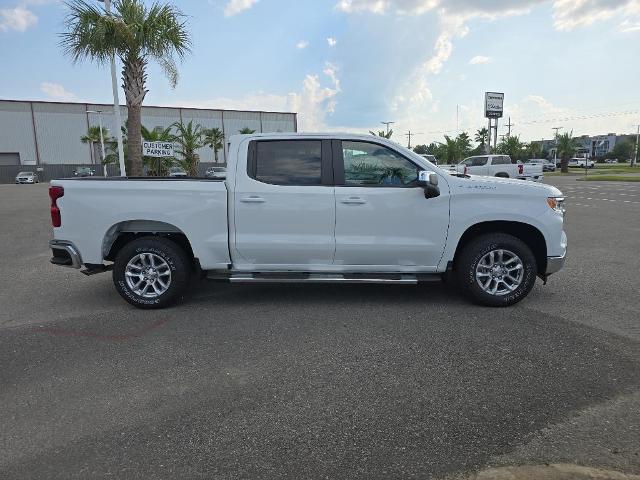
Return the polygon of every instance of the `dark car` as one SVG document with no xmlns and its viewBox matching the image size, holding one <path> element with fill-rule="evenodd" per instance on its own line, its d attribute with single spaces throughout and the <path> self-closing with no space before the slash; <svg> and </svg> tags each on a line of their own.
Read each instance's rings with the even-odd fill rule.
<svg viewBox="0 0 640 480">
<path fill-rule="evenodd" d="M 95 170 L 89 167 L 78 167 L 77 169 L 73 171 L 74 176 L 82 177 L 86 177 L 95 175 Z"/>
</svg>

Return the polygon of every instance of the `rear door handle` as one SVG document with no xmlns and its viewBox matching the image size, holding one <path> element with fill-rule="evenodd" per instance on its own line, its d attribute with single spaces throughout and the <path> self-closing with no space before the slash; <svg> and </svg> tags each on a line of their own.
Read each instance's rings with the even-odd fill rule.
<svg viewBox="0 0 640 480">
<path fill-rule="evenodd" d="M 257 196 L 246 196 L 248 197 L 243 197 L 239 200 L 244 203 L 264 203 L 265 199 L 261 197 Z"/>
<path fill-rule="evenodd" d="M 355 205 L 360 204 L 365 204 L 366 200 L 360 197 L 346 197 L 341 200 L 341 203 L 346 204 L 351 204 Z"/>
</svg>

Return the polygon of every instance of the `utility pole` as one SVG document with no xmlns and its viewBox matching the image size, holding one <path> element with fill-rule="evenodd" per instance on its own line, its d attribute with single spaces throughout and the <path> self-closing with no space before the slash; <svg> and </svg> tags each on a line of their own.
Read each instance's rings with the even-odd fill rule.
<svg viewBox="0 0 640 480">
<path fill-rule="evenodd" d="M 411 132 L 410 130 L 404 135 L 408 137 L 408 144 L 407 148 L 411 149 L 411 137 L 416 135 L 420 135 L 424 133 L 419 133 Z"/>
<path fill-rule="evenodd" d="M 636 125 L 637 128 L 636 143 L 635 147 L 633 161 L 632 159 L 631 165 L 632 167 L 636 165 L 637 161 L 639 144 L 640 136 L 640 124 Z"/>
<path fill-rule="evenodd" d="M 557 143 L 558 131 L 564 128 L 562 127 L 552 127 L 552 131 L 553 129 L 555 131 L 554 140 L 554 147 L 555 145 L 554 152 L 554 164 L 558 165 L 557 164 Z"/>
<path fill-rule="evenodd" d="M 511 123 L 510 117 L 508 117 L 508 124 L 505 126 L 508 128 L 508 132 L 506 136 L 509 137 L 510 137 L 511 133 L 511 127 L 516 125 Z"/>
<path fill-rule="evenodd" d="M 389 127 L 390 125 L 396 123 L 393 121 L 382 121 L 381 124 L 386 125 L 386 132 L 387 136 L 388 136 L 390 129 Z"/>
</svg>

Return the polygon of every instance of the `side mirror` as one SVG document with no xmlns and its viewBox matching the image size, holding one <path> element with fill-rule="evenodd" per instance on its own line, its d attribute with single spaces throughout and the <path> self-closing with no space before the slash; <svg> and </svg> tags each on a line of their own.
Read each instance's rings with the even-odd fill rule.
<svg viewBox="0 0 640 480">
<path fill-rule="evenodd" d="M 418 175 L 418 185 L 424 187 L 425 193 L 425 198 L 433 198 L 439 196 L 440 192 L 438 186 L 438 176 L 435 172 L 429 171 L 420 171 Z"/>
</svg>

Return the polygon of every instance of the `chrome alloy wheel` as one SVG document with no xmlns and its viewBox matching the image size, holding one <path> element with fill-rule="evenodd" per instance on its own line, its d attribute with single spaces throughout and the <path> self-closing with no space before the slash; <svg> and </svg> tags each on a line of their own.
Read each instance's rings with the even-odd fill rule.
<svg viewBox="0 0 640 480">
<path fill-rule="evenodd" d="M 171 283 L 171 270 L 167 262 L 161 257 L 152 253 L 140 253 L 132 258 L 126 265 L 125 276 L 128 287 L 136 294 L 145 298 L 156 298 L 165 293 L 168 289 Z"/>
<path fill-rule="evenodd" d="M 480 287 L 486 292 L 492 295 L 505 295 L 514 291 L 519 287 L 522 282 L 524 275 L 524 266 L 522 260 L 514 253 L 508 250 L 501 249 L 497 249 L 489 252 L 483 256 L 477 264 L 475 273 L 476 279 Z"/>
</svg>

